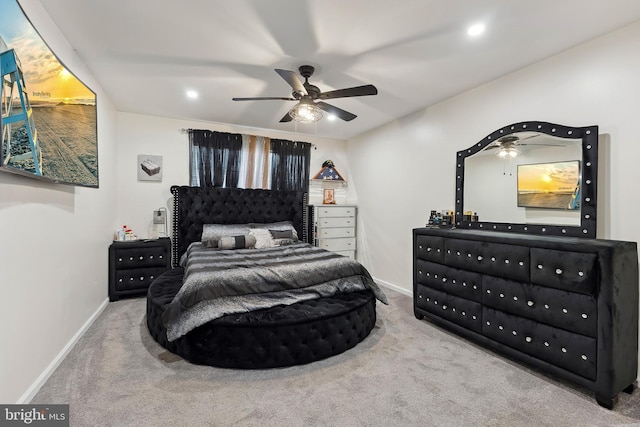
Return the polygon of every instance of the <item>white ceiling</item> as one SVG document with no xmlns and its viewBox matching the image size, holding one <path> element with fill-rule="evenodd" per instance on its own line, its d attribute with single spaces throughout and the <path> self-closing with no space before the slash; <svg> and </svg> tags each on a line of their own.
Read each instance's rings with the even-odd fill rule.
<svg viewBox="0 0 640 427">
<path fill-rule="evenodd" d="M 312 134 L 329 138 L 347 139 L 504 75 L 640 19 L 640 0 L 228 0 L 41 0 L 42 4 L 91 71 L 119 111 Z M 322 120 L 315 125 L 298 125 L 278 122 L 295 103 L 290 101 L 233 102 L 231 97 L 290 96 L 291 88 L 273 69 L 279 68 L 297 71 L 303 63 L 315 66 L 316 72 L 309 81 L 325 91 L 367 84 L 374 84 L 380 93 L 376 96 L 336 99 L 328 102 L 359 116 L 351 122 Z M 466 29 L 477 21 L 487 24 L 484 35 L 474 39 L 467 36 Z M 190 89 L 199 92 L 198 100 L 188 99 L 185 94 Z"/>
</svg>

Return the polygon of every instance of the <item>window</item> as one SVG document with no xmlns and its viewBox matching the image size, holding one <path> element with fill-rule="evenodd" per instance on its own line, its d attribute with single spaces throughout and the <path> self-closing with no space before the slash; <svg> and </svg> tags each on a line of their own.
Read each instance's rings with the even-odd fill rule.
<svg viewBox="0 0 640 427">
<path fill-rule="evenodd" d="M 235 134 L 202 130 L 189 130 L 191 156 L 190 163 L 191 186 L 208 186 L 242 188 L 258 188 L 280 190 L 292 190 L 307 189 L 309 179 L 310 151 L 311 144 L 305 142 L 274 139 L 259 136 Z"/>
</svg>

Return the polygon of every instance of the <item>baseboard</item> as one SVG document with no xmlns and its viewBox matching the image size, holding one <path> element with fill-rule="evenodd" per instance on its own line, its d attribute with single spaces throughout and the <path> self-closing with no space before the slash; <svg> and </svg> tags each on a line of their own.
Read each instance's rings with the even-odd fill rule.
<svg viewBox="0 0 640 427">
<path fill-rule="evenodd" d="M 65 346 L 35 381 L 19 399 L 17 404 L 28 404 L 65 358 L 76 344 L 107 306 L 109 302 L 108 298 L 103 301 L 103 302 Z"/>
<path fill-rule="evenodd" d="M 413 296 L 412 291 L 402 288 L 396 285 L 378 278 L 373 278 L 376 283 L 408 296 L 412 297 Z"/>
</svg>

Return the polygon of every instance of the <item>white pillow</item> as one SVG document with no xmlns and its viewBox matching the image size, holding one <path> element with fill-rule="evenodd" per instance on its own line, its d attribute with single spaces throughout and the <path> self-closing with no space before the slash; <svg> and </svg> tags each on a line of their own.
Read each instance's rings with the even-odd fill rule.
<svg viewBox="0 0 640 427">
<path fill-rule="evenodd" d="M 271 230 L 284 231 L 291 230 L 293 235 L 293 240 L 299 240 L 299 237 L 291 221 L 278 221 L 280 222 L 266 223 L 251 223 L 248 225 L 252 228 L 267 229 Z"/>
<path fill-rule="evenodd" d="M 273 246 L 273 239 L 271 234 L 268 229 L 252 228 L 249 234 L 255 237 L 256 241 L 255 246 L 256 249 L 267 248 Z"/>
</svg>

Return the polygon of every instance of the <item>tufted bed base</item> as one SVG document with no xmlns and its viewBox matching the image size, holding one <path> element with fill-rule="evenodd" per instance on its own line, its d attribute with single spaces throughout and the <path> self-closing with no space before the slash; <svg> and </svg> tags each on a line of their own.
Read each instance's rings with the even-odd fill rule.
<svg viewBox="0 0 640 427">
<path fill-rule="evenodd" d="M 151 334 L 157 342 L 170 351 L 193 363 L 226 368 L 251 369 L 262 369 L 305 364 L 341 353 L 353 347 L 368 336 L 376 322 L 375 299 L 370 291 L 342 295 L 299 303 L 289 306 L 279 306 L 254 312 L 226 316 L 199 327 L 175 341 L 168 342 L 162 320 L 162 314 L 181 286 L 183 269 L 175 269 L 160 276 L 150 288 L 147 300 L 147 324 Z"/>
<path fill-rule="evenodd" d="M 371 290 L 327 297 L 245 313 L 230 315 L 208 322 L 174 341 L 168 342 L 166 328 L 162 320 L 163 314 L 183 284 L 183 269 L 177 266 L 178 260 L 191 242 L 200 240 L 203 223 L 232 224 L 237 223 L 291 221 L 298 232 L 306 241 L 306 202 L 304 193 L 214 188 L 172 187 L 174 198 L 172 254 L 174 268 L 158 277 L 149 288 L 147 296 L 147 326 L 152 337 L 165 348 L 192 363 L 226 368 L 247 369 L 263 369 L 305 364 L 339 354 L 355 346 L 369 335 L 376 322 L 376 300 Z"/>
</svg>

